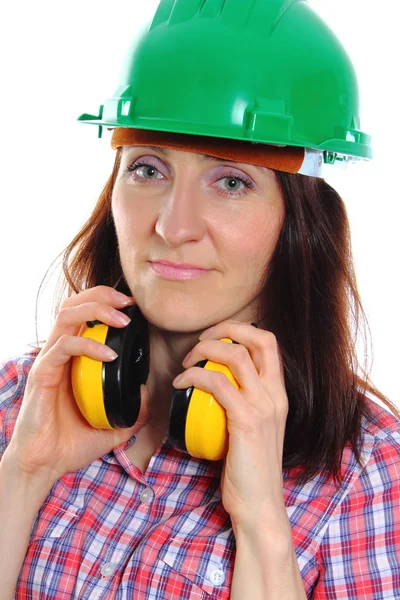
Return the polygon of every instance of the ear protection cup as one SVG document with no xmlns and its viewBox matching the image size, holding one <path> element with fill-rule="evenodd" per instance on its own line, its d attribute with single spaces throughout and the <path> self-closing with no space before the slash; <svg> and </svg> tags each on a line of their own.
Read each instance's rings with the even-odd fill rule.
<svg viewBox="0 0 400 600">
<path fill-rule="evenodd" d="M 126 428 L 133 426 L 137 420 L 140 410 L 140 385 L 146 383 L 149 371 L 149 349 L 147 320 L 143 317 L 138 305 L 119 310 L 131 318 L 129 325 L 122 329 L 116 328 L 97 322 L 92 323 L 83 331 L 82 336 L 93 339 L 109 346 L 118 354 L 118 358 L 111 363 L 98 361 L 86 356 L 73 357 L 71 373 L 73 393 L 82 414 L 91 425 L 97 428 L 112 429 L 117 427 Z"/>
<path fill-rule="evenodd" d="M 183 450 L 195 457 L 211 460 L 220 460 L 226 456 L 228 449 L 228 434 L 225 408 L 220 405 L 211 393 L 201 390 L 192 386 L 184 390 L 175 390 L 173 397 L 170 410 L 169 429 L 169 438 L 173 447 Z M 224 373 L 235 387 L 239 390 L 239 385 L 226 365 L 207 360 L 199 361 L 195 366 Z M 230 343 L 235 343 L 227 337 L 220 340 Z"/>
<path fill-rule="evenodd" d="M 111 327 L 98 321 L 90 322 L 80 335 L 93 339 L 109 346 L 118 354 L 118 358 L 111 363 L 98 361 L 84 355 L 72 358 L 71 378 L 74 397 L 83 416 L 93 427 L 107 429 L 133 426 L 137 419 L 140 411 L 140 386 L 147 381 L 150 363 L 148 329 L 147 323 L 138 306 L 134 305 L 120 310 L 131 318 L 131 322 L 123 329 Z M 218 403 L 211 393 L 192 387 L 182 390 L 175 390 L 171 403 L 169 423 L 169 439 L 173 447 L 184 451 L 195 457 L 218 461 L 226 456 L 228 449 L 228 434 L 225 409 Z M 239 385 L 226 366 L 212 361 L 204 360 L 197 363 L 196 366 L 224 373 L 238 390 Z M 236 343 L 224 337 L 221 341 Z"/>
</svg>

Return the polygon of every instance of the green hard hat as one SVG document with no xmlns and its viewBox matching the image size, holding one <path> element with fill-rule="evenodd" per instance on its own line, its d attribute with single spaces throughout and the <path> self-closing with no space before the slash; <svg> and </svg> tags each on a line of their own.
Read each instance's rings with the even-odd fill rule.
<svg viewBox="0 0 400 600">
<path fill-rule="evenodd" d="M 333 164 L 337 161 L 348 161 L 372 158 L 371 137 L 360 130 L 359 95 L 356 73 L 348 55 L 335 34 L 305 0 L 161 0 L 149 30 L 136 39 L 123 71 L 121 83 L 114 95 L 102 104 L 98 116 L 82 114 L 78 121 L 99 125 L 99 138 L 103 127 L 110 128 L 122 127 L 224 138 L 282 146 L 298 146 L 307 149 L 312 160 L 317 157 L 325 163 Z M 312 168 L 303 170 L 304 174 L 315 174 Z"/>
</svg>

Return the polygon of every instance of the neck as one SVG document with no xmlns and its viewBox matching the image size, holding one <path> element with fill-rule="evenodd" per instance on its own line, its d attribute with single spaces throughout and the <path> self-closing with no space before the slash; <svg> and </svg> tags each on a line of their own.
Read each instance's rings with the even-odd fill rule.
<svg viewBox="0 0 400 600">
<path fill-rule="evenodd" d="M 149 323 L 150 364 L 149 375 L 146 384 L 150 397 L 150 406 L 151 418 L 147 426 L 149 430 L 159 431 L 168 429 L 169 413 L 173 394 L 175 390 L 172 384 L 173 379 L 185 370 L 182 364 L 184 358 L 198 342 L 198 337 L 201 332 L 184 333 L 164 331 Z"/>
</svg>

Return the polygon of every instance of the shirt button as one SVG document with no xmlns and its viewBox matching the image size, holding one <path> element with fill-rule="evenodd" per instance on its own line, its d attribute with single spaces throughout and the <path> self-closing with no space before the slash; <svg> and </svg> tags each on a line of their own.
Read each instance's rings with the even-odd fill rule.
<svg viewBox="0 0 400 600">
<path fill-rule="evenodd" d="M 150 501 L 153 500 L 154 496 L 154 492 L 152 488 L 148 487 L 147 487 L 141 491 L 140 494 L 140 498 L 141 502 L 145 503 Z"/>
<path fill-rule="evenodd" d="M 102 565 L 101 570 L 101 574 L 104 576 L 110 576 L 114 574 L 117 568 L 117 565 L 113 563 L 109 562 Z"/>
<path fill-rule="evenodd" d="M 225 580 L 225 575 L 223 571 L 219 569 L 215 569 L 210 572 L 209 577 L 209 578 L 211 582 L 214 586 L 222 586 Z"/>
</svg>

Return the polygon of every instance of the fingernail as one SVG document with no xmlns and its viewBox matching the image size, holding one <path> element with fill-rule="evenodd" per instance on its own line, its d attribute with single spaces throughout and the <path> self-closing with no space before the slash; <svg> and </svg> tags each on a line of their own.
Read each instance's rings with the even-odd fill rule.
<svg viewBox="0 0 400 600">
<path fill-rule="evenodd" d="M 183 363 L 185 363 L 189 358 L 192 353 L 192 351 L 190 351 L 184 358 L 182 362 Z"/>
<path fill-rule="evenodd" d="M 204 331 L 199 337 L 199 339 L 203 339 L 212 336 L 215 331 L 215 328 L 213 327 L 209 329 Z"/>
<path fill-rule="evenodd" d="M 119 311 L 113 311 L 112 315 L 116 322 L 117 322 L 122 325 L 128 325 L 131 321 L 131 320 L 128 316 L 123 313 L 122 313 Z"/>
<path fill-rule="evenodd" d="M 114 290 L 113 293 L 114 300 L 120 303 L 124 303 L 126 305 L 130 303 L 132 299 L 124 294 Z"/>
<path fill-rule="evenodd" d="M 105 348 L 103 351 L 105 356 L 106 357 L 111 360 L 116 360 L 114 359 L 118 358 L 118 354 L 113 351 L 113 350 L 109 348 Z"/>
</svg>

